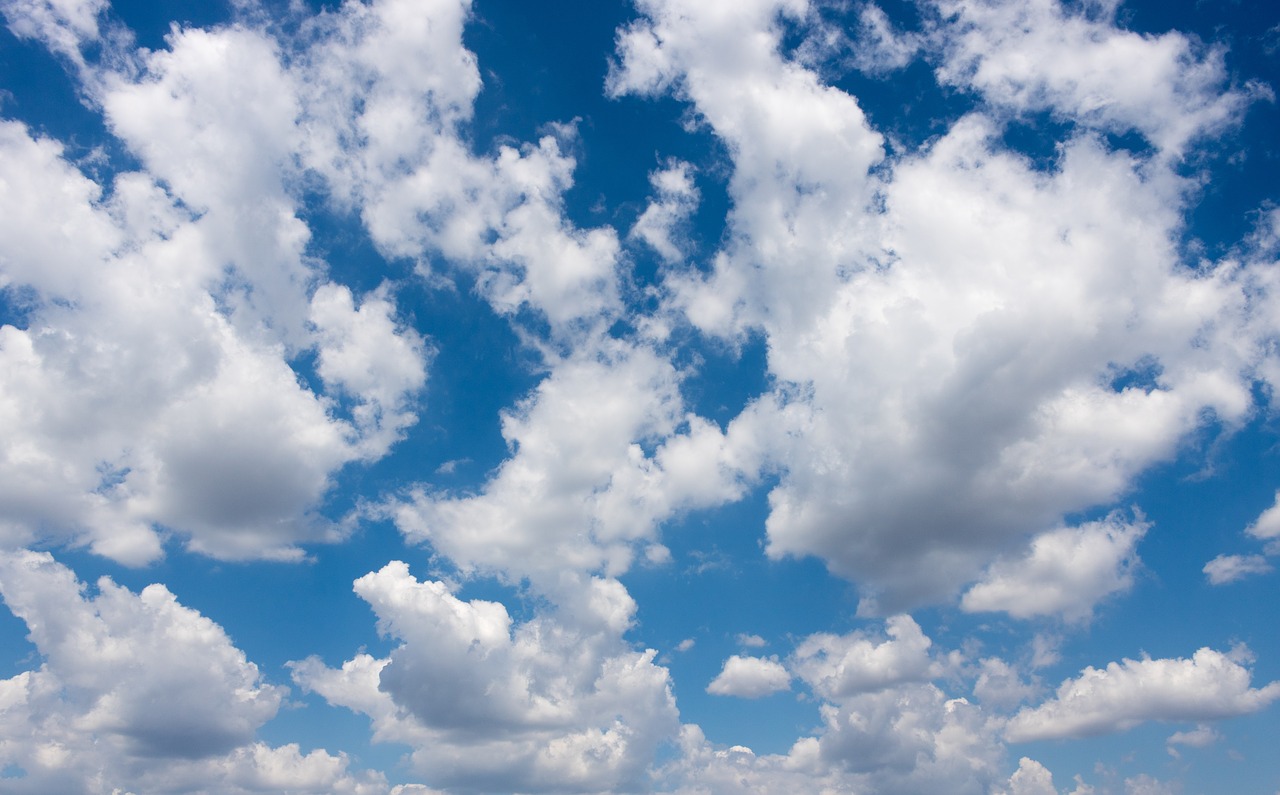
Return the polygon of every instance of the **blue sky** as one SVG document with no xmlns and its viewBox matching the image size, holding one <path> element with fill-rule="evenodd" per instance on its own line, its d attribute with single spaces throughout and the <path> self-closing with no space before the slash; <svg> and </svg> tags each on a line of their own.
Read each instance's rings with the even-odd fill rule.
<svg viewBox="0 0 1280 795">
<path fill-rule="evenodd" d="M 0 654 L 0 793 L 1002 793 L 1279 793 L 1280 642 L 1270 608 L 1280 596 L 1280 460 L 1273 393 L 1280 382 L 1279 11 L 1265 2 L 678 0 L 586 3 L 435 0 L 170 2 L 3 0 L 0 58 Z"/>
</svg>

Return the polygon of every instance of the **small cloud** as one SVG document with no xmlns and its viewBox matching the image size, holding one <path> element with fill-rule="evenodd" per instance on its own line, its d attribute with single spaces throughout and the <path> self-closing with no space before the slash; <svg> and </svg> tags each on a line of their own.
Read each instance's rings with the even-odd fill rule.
<svg viewBox="0 0 1280 795">
<path fill-rule="evenodd" d="M 736 637 L 737 644 L 744 647 L 757 648 L 761 648 L 768 645 L 766 640 L 761 636 L 753 634 L 739 633 Z"/>
<path fill-rule="evenodd" d="M 1195 730 L 1185 732 L 1181 731 L 1175 733 L 1166 740 L 1171 754 L 1177 758 L 1176 750 L 1171 746 L 1180 745 L 1197 748 L 1205 748 L 1217 742 L 1221 737 L 1217 731 L 1211 727 L 1201 723 Z"/>
<path fill-rule="evenodd" d="M 682 653 L 688 651 L 694 647 L 696 642 L 694 638 L 686 638 L 679 643 L 675 648 L 675 651 Z"/>
<path fill-rule="evenodd" d="M 1263 555 L 1220 555 L 1204 565 L 1203 570 L 1210 584 L 1215 585 L 1222 585 L 1234 582 L 1251 575 L 1267 573 L 1274 569 Z"/>
<path fill-rule="evenodd" d="M 454 474 L 460 465 L 461 466 L 470 463 L 471 459 L 467 458 L 461 458 L 447 461 L 438 466 L 435 471 L 435 475 L 445 475 Z"/>
<path fill-rule="evenodd" d="M 705 690 L 712 695 L 736 696 L 742 698 L 758 698 L 790 688 L 790 676 L 782 664 L 774 657 L 768 659 L 746 656 L 732 655 L 725 663 L 721 672 Z"/>
</svg>

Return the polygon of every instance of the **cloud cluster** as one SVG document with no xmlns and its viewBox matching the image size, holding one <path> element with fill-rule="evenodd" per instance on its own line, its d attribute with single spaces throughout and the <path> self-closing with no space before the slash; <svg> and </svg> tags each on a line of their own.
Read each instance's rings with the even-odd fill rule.
<svg viewBox="0 0 1280 795">
<path fill-rule="evenodd" d="M 5 790 L 18 793 L 95 793 L 123 787 L 146 792 L 214 791 L 228 794 L 271 790 L 313 793 L 338 792 L 374 795 L 387 791 L 380 775 L 349 775 L 346 758 L 318 750 L 303 755 L 297 745 L 271 747 L 254 740 L 256 729 L 275 715 L 287 690 L 263 681 L 259 671 L 215 623 L 183 605 L 162 585 L 152 585 L 135 594 L 104 577 L 97 583 L 95 596 L 85 597 L 86 587 L 47 553 L 21 552 L 0 555 L 0 593 L 11 611 L 25 622 L 43 665 L 0 682 L 0 762 L 6 767 Z"/>
<path fill-rule="evenodd" d="M 1195 57 L 1183 37 L 1145 38 L 1119 30 L 1112 19 L 1076 17 L 1057 3 L 942 3 L 930 24 L 932 46 L 941 48 L 940 80 L 980 92 L 989 108 L 967 114 L 924 148 L 889 160 L 854 98 L 821 83 L 815 72 L 785 54 L 782 19 L 805 20 L 803 3 L 755 3 L 741 13 L 655 0 L 640 4 L 641 18 L 620 33 L 609 89 L 619 95 L 674 94 L 727 146 L 733 161 L 727 239 L 708 274 L 675 273 L 666 279 L 667 309 L 706 334 L 733 338 L 756 329 L 769 341 L 769 365 L 789 414 L 774 421 L 790 430 L 768 454 L 785 475 L 770 497 L 769 554 L 816 555 L 861 586 L 873 612 L 944 598 L 978 576 L 985 561 L 1035 532 L 1047 532 L 1066 514 L 1114 501 L 1149 465 L 1172 456 L 1181 440 L 1209 417 L 1231 426 L 1247 416 L 1275 315 L 1269 271 L 1229 262 L 1195 271 L 1184 268 L 1177 247 L 1190 185 L 1164 155 L 1112 150 L 1096 131 L 1138 132 L 1165 155 L 1238 113 L 1245 95 L 1227 90 L 1217 56 Z M 1081 120 L 1046 172 L 999 144 L 1004 108 L 1050 111 Z M 1145 74 L 1172 92 L 1152 110 L 1135 99 Z M 1044 605 L 1043 612 L 1088 613 L 1087 596 L 1078 604 Z M 1076 38 L 1107 53 L 1103 61 L 1079 55 Z"/>
<path fill-rule="evenodd" d="M 355 592 L 374 609 L 382 632 L 400 641 L 389 657 L 380 660 L 362 653 L 333 670 L 314 657 L 293 664 L 295 681 L 333 703 L 366 714 L 372 721 L 375 739 L 410 745 L 413 768 L 436 785 L 467 791 L 572 791 L 627 790 L 638 785 L 659 742 L 674 732 L 678 722 L 667 671 L 654 664 L 655 651 L 633 652 L 619 637 L 632 621 L 635 605 L 619 582 L 596 579 L 586 586 L 592 592 L 591 615 L 540 615 L 517 625 L 500 603 L 459 599 L 441 582 L 415 580 L 404 563 L 395 562 L 356 581 Z"/>
</svg>

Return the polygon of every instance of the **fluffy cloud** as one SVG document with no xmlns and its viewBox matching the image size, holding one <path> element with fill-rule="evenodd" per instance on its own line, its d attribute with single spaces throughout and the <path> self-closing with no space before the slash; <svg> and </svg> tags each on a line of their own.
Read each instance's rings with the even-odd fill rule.
<svg viewBox="0 0 1280 795">
<path fill-rule="evenodd" d="M 940 17 L 933 32 L 946 57 L 937 73 L 942 82 L 978 90 L 988 102 L 1022 112 L 1046 109 L 1072 121 L 1118 131 L 1138 130 L 1160 149 L 1178 157 L 1191 139 L 1221 126 L 1239 113 L 1248 97 L 1238 92 L 1225 90 L 1226 77 L 1221 51 L 1208 51 L 1181 33 L 1146 36 L 1120 29 L 1115 24 L 1116 3 L 1097 3 L 1078 10 L 1057 1 L 1010 2 L 1004 0 L 932 0 L 929 4 Z"/>
<path fill-rule="evenodd" d="M 584 586 L 594 594 L 590 614 L 538 616 L 517 626 L 500 603 L 457 599 L 442 582 L 416 581 L 404 563 L 395 562 L 356 581 L 355 590 L 377 612 L 380 630 L 401 642 L 386 660 L 360 654 L 335 671 L 314 658 L 293 664 L 295 680 L 334 703 L 369 715 L 376 740 L 410 745 L 414 767 L 434 784 L 459 790 L 590 791 L 635 787 L 658 743 L 675 731 L 677 717 L 666 670 L 653 664 L 654 651 L 635 652 L 621 642 L 621 634 L 630 624 L 636 606 L 617 581 L 595 580 Z"/>
<path fill-rule="evenodd" d="M 1048 532 L 1035 538 L 1026 556 L 1015 560 L 999 560 L 989 568 L 982 579 L 964 594 L 960 606 L 968 612 L 1003 611 L 1020 618 L 1042 615 L 1060 615 L 1071 622 L 1087 619 L 1098 601 L 1132 586 L 1132 570 L 1137 561 L 1135 547 L 1150 525 L 1143 522 L 1125 522 L 1114 515 L 1105 520 Z"/>
<path fill-rule="evenodd" d="M 11 610 L 24 621 L 44 664 L 0 683 L 0 763 L 22 769 L 24 776 L 4 779 L 13 792 L 101 793 L 103 787 L 134 787 L 140 791 L 237 793 L 272 788 L 303 792 L 384 792 L 380 776 L 350 777 L 346 759 L 319 750 L 303 755 L 295 745 L 273 748 L 253 741 L 256 730 L 276 714 L 286 690 L 263 682 L 260 672 L 212 621 L 184 606 L 162 585 L 152 585 L 135 594 L 104 578 L 98 581 L 95 595 L 89 598 L 72 572 L 44 553 L 21 551 L 0 555 L 0 593 Z"/>
<path fill-rule="evenodd" d="M 1105 669 L 1086 668 L 1078 678 L 1064 681 L 1052 699 L 1036 707 L 1023 709 L 1010 720 L 1004 734 L 1012 742 L 1086 736 L 1126 730 L 1146 721 L 1202 721 L 1253 713 L 1280 697 L 1280 681 L 1255 689 L 1250 686 L 1251 671 L 1218 651 L 1203 647 L 1190 658 L 1129 660 L 1108 664 Z"/>
<path fill-rule="evenodd" d="M 1263 555 L 1220 555 L 1204 564 L 1203 571 L 1211 585 L 1222 585 L 1237 581 L 1251 575 L 1269 573 L 1274 569 Z"/>
<path fill-rule="evenodd" d="M 932 662 L 928 653 L 932 642 L 909 615 L 890 617 L 886 622 L 885 634 L 889 637 L 882 642 L 861 632 L 838 636 L 823 633 L 807 637 L 796 649 L 792 665 L 796 674 L 810 685 L 817 694 L 829 699 L 841 698 L 864 692 L 872 692 L 903 683 L 925 681 L 932 677 Z"/>
<path fill-rule="evenodd" d="M 736 655 L 732 655 L 725 662 L 721 671 L 706 689 L 709 694 L 727 696 L 735 696 L 743 698 L 758 698 L 789 689 L 791 677 L 784 666 L 775 659 Z"/>
<path fill-rule="evenodd" d="M 1188 185 L 1162 160 L 1116 152 L 1084 127 L 1062 144 L 1052 171 L 1040 171 L 996 142 L 1002 123 L 994 112 L 969 114 L 920 152 L 901 156 L 880 169 L 882 144 L 852 97 L 825 85 L 785 51 L 780 16 L 804 26 L 804 3 L 757 3 L 735 14 L 656 0 L 640 4 L 641 19 L 620 32 L 609 87 L 614 94 L 675 94 L 727 145 L 733 159 L 728 235 L 708 274 L 671 274 L 666 308 L 704 332 L 732 338 L 759 328 L 769 342 L 769 370 L 781 384 L 774 404 L 788 407 L 770 459 L 786 474 L 770 496 L 769 555 L 817 555 L 864 590 L 864 612 L 893 610 L 947 597 L 976 576 L 993 555 L 1059 523 L 1064 515 L 1114 500 L 1150 465 L 1174 454 L 1179 440 L 1210 416 L 1229 424 L 1242 420 L 1250 406 L 1249 380 L 1260 365 L 1273 294 L 1262 271 L 1227 264 L 1193 273 L 1181 267 L 1177 248 Z M 1222 89 L 1218 61 L 1189 57 L 1184 39 L 1149 40 L 1122 32 L 1108 19 L 1070 21 L 1055 3 L 1029 5 L 1011 51 L 1056 32 L 1100 42 L 1114 57 L 1099 63 L 1100 84 L 1144 74 L 1152 51 L 1162 54 L 1154 66 L 1173 93 L 1153 117 L 1142 103 L 1110 102 L 1097 124 L 1106 129 L 1158 119 L 1148 133 L 1171 152 L 1193 135 L 1231 117 L 1242 98 Z M 974 86 L 997 105 L 1045 100 L 1079 112 L 1067 88 L 1090 90 L 1071 70 L 1096 68 L 1081 59 L 1027 59 L 1026 74 L 964 54 L 971 35 L 973 53 L 1022 5 L 952 3 L 936 23 L 961 35 L 946 53 L 946 79 Z M 1081 613 L 1083 600 L 1066 596 L 1048 610 Z"/>
<path fill-rule="evenodd" d="M 658 523 L 681 510 L 722 504 L 740 498 L 758 467 L 757 440 L 761 432 L 755 415 L 744 415 L 723 431 L 711 422 L 685 412 L 676 368 L 650 347 L 618 341 L 603 341 L 556 363 L 551 373 L 515 410 L 503 415 L 502 432 L 515 454 L 503 463 L 478 496 L 455 496 L 416 489 L 409 500 L 388 506 L 397 526 L 412 540 L 429 542 L 461 566 L 532 579 L 545 591 L 553 593 L 562 570 L 624 572 L 631 564 L 634 545 L 655 540 Z"/>
<path fill-rule="evenodd" d="M 214 31 L 190 30 L 172 35 L 169 50 L 118 56 L 129 68 L 86 71 L 84 89 L 100 101 L 110 127 L 137 155 L 147 171 L 117 174 L 106 191 L 65 160 L 60 146 L 7 121 L 2 127 L 4 244 L 0 244 L 0 285 L 28 298 L 26 328 L 0 327 L 0 412 L 21 429 L 0 457 L 5 496 L 0 522 L 8 544 L 72 541 L 119 560 L 140 563 L 159 556 L 165 535 L 185 537 L 191 549 L 226 558 L 299 558 L 299 542 L 332 540 L 341 534 L 314 512 L 344 463 L 381 457 L 415 416 L 409 399 L 424 385 L 424 341 L 394 323 L 395 308 L 385 291 L 366 298 L 358 309 L 346 288 L 323 283 L 320 265 L 305 254 L 310 232 L 296 214 L 291 189 L 299 99 L 274 43 L 261 33 L 235 27 Z M 337 400 L 304 388 L 292 364 L 307 349 L 316 349 L 322 378 L 338 397 L 352 397 L 349 420 Z"/>
<path fill-rule="evenodd" d="M 1008 795 L 1057 795 L 1058 790 L 1054 787 L 1050 771 L 1037 761 L 1023 756 L 1019 761 L 1019 767 L 1012 776 L 1009 783 Z"/>
</svg>

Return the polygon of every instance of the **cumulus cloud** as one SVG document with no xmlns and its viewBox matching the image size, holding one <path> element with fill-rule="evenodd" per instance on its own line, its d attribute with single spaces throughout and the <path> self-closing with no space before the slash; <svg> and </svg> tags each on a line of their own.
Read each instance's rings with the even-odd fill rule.
<svg viewBox="0 0 1280 795">
<path fill-rule="evenodd" d="M 1071 8 L 1056 0 L 1017 2 L 978 0 L 934 0 L 929 4 L 939 17 L 934 33 L 946 58 L 937 71 L 942 82 L 979 90 L 988 102 L 1022 112 L 1047 109 L 1075 122 L 1119 131 L 1138 130 L 1155 146 L 1177 157 L 1192 138 L 1215 130 L 1235 117 L 1247 102 L 1248 94 L 1228 89 L 1222 51 L 1207 50 L 1182 33 L 1172 32 L 1157 36 L 1141 35 L 1116 26 L 1116 3 L 1091 4 L 1087 9 Z"/>
<path fill-rule="evenodd" d="M 119 173 L 106 191 L 66 160 L 59 145 L 7 121 L 0 136 L 7 188 L 0 196 L 11 232 L 0 247 L 0 285 L 31 292 L 34 302 L 25 327 L 0 327 L 4 377 L 0 382 L 0 413 L 20 417 L 21 434 L 0 459 L 7 498 L 0 519 L 9 544 L 70 541 L 134 564 L 157 558 L 165 535 L 184 537 L 190 548 L 223 558 L 299 558 L 301 542 L 333 540 L 341 534 L 314 511 L 345 463 L 381 457 L 414 417 L 408 399 L 423 385 L 424 349 L 420 338 L 393 323 L 394 305 L 377 296 L 344 325 L 332 298 L 346 288 L 323 284 L 319 266 L 305 254 L 309 233 L 288 190 L 298 101 L 273 43 L 259 32 L 229 28 L 174 34 L 168 50 L 139 54 L 134 68 L 116 73 L 102 66 L 85 85 L 101 103 L 110 127 L 137 155 L 147 171 Z M 319 347 L 322 375 L 336 391 L 358 390 L 351 418 L 344 418 L 330 397 L 303 387 L 291 363 L 300 352 Z M 375 343 L 386 356 L 361 375 L 339 364 L 340 352 Z"/>
<path fill-rule="evenodd" d="M 991 105 L 1031 109 L 1039 101 L 1078 115 L 1086 102 L 1074 92 L 1130 92 L 1156 79 L 1171 92 L 1152 115 L 1144 102 L 1101 95 L 1097 118 L 1063 142 L 1051 170 L 1041 171 L 997 142 L 1003 118 L 996 108 L 963 117 L 927 146 L 885 164 L 881 135 L 870 127 L 855 98 L 828 86 L 785 51 L 782 22 L 806 19 L 804 3 L 756 2 L 733 14 L 655 0 L 640 4 L 641 18 L 620 32 L 607 88 L 616 95 L 675 95 L 728 147 L 733 164 L 727 234 L 707 273 L 669 275 L 666 309 L 707 334 L 733 339 L 761 330 L 769 344 L 768 368 L 779 385 L 773 405 L 786 407 L 769 459 L 785 474 L 770 496 L 767 551 L 772 557 L 816 555 L 865 592 L 864 612 L 890 612 L 952 595 L 1002 552 L 1061 523 L 1063 516 L 1115 500 L 1144 469 L 1175 454 L 1179 440 L 1211 417 L 1230 425 L 1247 416 L 1253 372 L 1262 363 L 1273 292 L 1264 271 L 1227 263 L 1193 272 L 1182 267 L 1177 249 L 1189 185 L 1164 159 L 1114 151 L 1094 131 L 1138 125 L 1170 154 L 1197 134 L 1235 117 L 1243 96 L 1225 89 L 1217 56 L 1195 57 L 1183 38 L 1146 39 L 1120 30 L 1111 18 L 1072 18 L 1056 4 L 943 3 L 936 21 L 946 80 L 976 88 Z M 1098 62 L 1075 55 L 1096 45 L 1109 55 Z M 1065 601 L 1043 609 L 1080 614 L 1085 607 Z"/>
<path fill-rule="evenodd" d="M 1211 585 L 1221 585 L 1231 583 L 1252 575 L 1268 573 L 1272 571 L 1273 567 L 1263 555 L 1227 555 L 1220 555 L 1206 563 L 1203 568 L 1203 572 Z"/>
<path fill-rule="evenodd" d="M 1204 647 L 1188 658 L 1125 660 L 1108 664 L 1105 669 L 1086 668 L 1078 678 L 1063 681 L 1053 698 L 1036 707 L 1024 708 L 1009 721 L 1004 736 L 1012 742 L 1087 736 L 1123 731 L 1146 721 L 1204 721 L 1258 712 L 1280 696 L 1280 681 L 1252 689 L 1250 671 L 1226 655 Z"/>
<path fill-rule="evenodd" d="M 296 745 L 274 748 L 255 741 L 256 729 L 275 715 L 287 690 L 264 682 L 258 668 L 233 646 L 221 627 L 182 604 L 163 585 L 151 585 L 136 594 L 103 577 L 91 598 L 72 572 L 46 553 L 23 551 L 0 554 L 0 593 L 12 612 L 26 623 L 43 665 L 0 682 L 0 761 L 23 771 L 22 777 L 4 779 L 13 792 L 101 793 L 103 786 L 167 792 L 216 791 L 236 794 L 271 787 L 301 792 L 384 792 L 385 786 L 378 774 L 354 778 L 347 773 L 347 758 L 318 750 L 303 755 Z"/>
<path fill-rule="evenodd" d="M 775 658 L 766 658 L 732 655 L 725 662 L 721 671 L 706 689 L 709 694 L 745 698 L 758 698 L 789 689 L 791 676 L 783 665 Z"/>
<path fill-rule="evenodd" d="M 932 677 L 933 666 L 929 653 L 932 642 L 910 616 L 902 615 L 889 618 L 885 623 L 886 639 L 881 640 L 867 633 L 856 632 L 841 637 L 824 633 L 808 636 L 794 651 L 792 666 L 796 674 L 813 688 L 816 693 L 828 699 L 841 698 L 864 692 L 873 692 L 904 683 L 925 681 Z"/>
<path fill-rule="evenodd" d="M 467 790 L 590 791 L 636 786 L 658 743 L 675 731 L 677 716 L 667 671 L 654 664 L 655 651 L 633 652 L 621 639 L 636 607 L 617 580 L 595 580 L 590 583 L 592 616 L 561 613 L 537 616 L 517 625 L 500 603 L 459 599 L 441 582 L 416 580 L 403 562 L 394 562 L 355 581 L 355 592 L 375 609 L 381 632 L 400 641 L 389 657 L 380 660 L 363 653 L 333 670 L 314 657 L 292 664 L 295 681 L 331 702 L 370 716 L 375 740 L 410 745 L 412 766 L 434 785 Z"/>
<path fill-rule="evenodd" d="M 1137 563 L 1136 546 L 1149 527 L 1144 521 L 1126 522 L 1115 514 L 1107 519 L 1073 528 L 1063 528 L 1040 535 L 1033 540 L 1030 549 L 1022 558 L 997 560 L 985 573 L 983 578 L 963 595 L 961 608 L 970 612 L 1003 611 L 1021 619 L 1041 615 L 1060 615 L 1068 621 L 1088 619 L 1096 602 L 1129 589 L 1132 584 L 1132 570 Z"/>
</svg>

